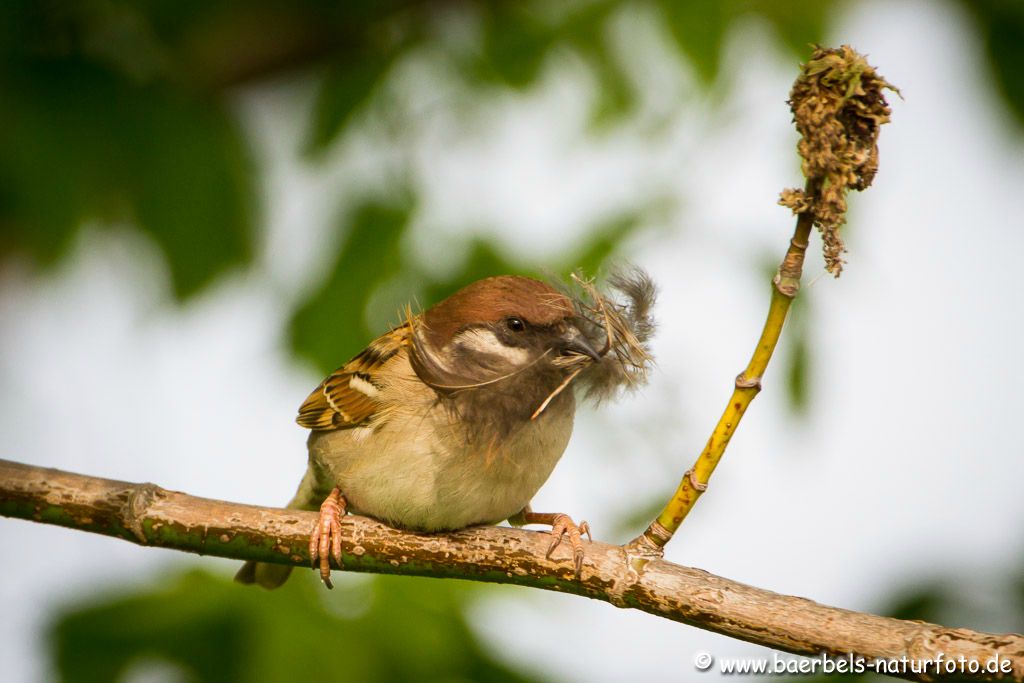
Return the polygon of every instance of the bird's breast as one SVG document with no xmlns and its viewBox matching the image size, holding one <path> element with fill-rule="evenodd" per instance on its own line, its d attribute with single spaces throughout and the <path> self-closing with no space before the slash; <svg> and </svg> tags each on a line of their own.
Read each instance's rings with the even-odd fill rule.
<svg viewBox="0 0 1024 683">
<path fill-rule="evenodd" d="M 353 511 L 405 528 L 430 531 L 447 530 L 503 521 L 525 507 L 550 475 L 568 444 L 572 429 L 575 404 L 570 391 L 561 395 L 535 420 L 525 420 L 513 428 L 489 432 L 485 427 L 466 425 L 453 411 L 435 396 L 396 403 L 379 423 L 353 429 L 313 433 L 309 440 L 310 455 L 342 489 Z"/>
</svg>

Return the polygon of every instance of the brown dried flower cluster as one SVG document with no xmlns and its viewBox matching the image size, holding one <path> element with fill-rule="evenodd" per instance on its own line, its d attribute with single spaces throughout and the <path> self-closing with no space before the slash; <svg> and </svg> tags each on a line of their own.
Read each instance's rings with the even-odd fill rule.
<svg viewBox="0 0 1024 683">
<path fill-rule="evenodd" d="M 801 140 L 798 145 L 803 174 L 808 179 L 807 190 L 787 189 L 781 193 L 780 203 L 798 214 L 810 212 L 823 237 L 826 269 L 838 278 L 843 266 L 841 255 L 846 249 L 838 230 L 844 223 L 847 209 L 846 194 L 849 189 L 862 190 L 870 185 L 878 168 L 878 136 L 881 125 L 889 121 L 891 111 L 883 95 L 884 89 L 900 92 L 875 71 L 862 56 L 848 45 L 835 49 L 816 47 L 811 59 L 804 65 L 791 91 L 789 102 Z"/>
</svg>

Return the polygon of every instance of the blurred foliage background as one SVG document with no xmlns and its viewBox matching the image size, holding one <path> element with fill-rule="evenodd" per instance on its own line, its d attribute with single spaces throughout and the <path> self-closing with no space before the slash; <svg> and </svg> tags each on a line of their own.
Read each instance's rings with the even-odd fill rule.
<svg viewBox="0 0 1024 683">
<path fill-rule="evenodd" d="M 604 136 L 628 119 L 636 98 L 618 48 L 608 39 L 607 25 L 623 13 L 653 10 L 709 93 L 720 81 L 722 42 L 736 21 L 755 16 L 766 22 L 797 63 L 811 43 L 822 41 L 841 3 L 831 0 L 583 0 L 563 3 L 418 0 L 251 2 L 192 0 L 159 2 L 8 0 L 0 8 L 0 264 L 17 257 L 45 269 L 64 257 L 82 226 L 137 229 L 160 247 L 169 270 L 174 294 L 183 305 L 226 272 L 245 272 L 262 250 L 265 215 L 259 191 L 262 172 L 231 99 L 245 88 L 291 79 L 316 79 L 318 93 L 309 112 L 301 153 L 313 168 L 338 145 L 382 125 L 403 145 L 402 130 L 417 123 L 390 91 L 394 72 L 411 59 L 428 60 L 458 77 L 465 100 L 450 106 L 469 107 L 510 90 L 533 89 L 552 54 L 571 54 L 586 66 L 599 86 L 589 123 L 590 135 Z M 167 580 L 159 591 L 87 598 L 53 619 L 52 650 L 56 669 L 69 681 L 110 681 L 141 664 L 168 663 L 194 681 L 285 680 L 315 676 L 320 680 L 537 680 L 532 670 L 512 671 L 481 648 L 463 616 L 478 589 L 458 582 L 381 578 L 344 583 L 344 605 L 327 603 L 304 575 L 277 594 L 239 590 L 223 577 L 194 572 Z M 572 250 L 526 268 L 494 242 L 472 236 L 458 269 L 439 277 L 408 248 L 407 232 L 422 188 L 399 154 L 390 188 L 338 204 L 337 248 L 323 277 L 295 300 L 288 335 L 292 351 L 327 373 L 379 331 L 369 315 L 354 326 L 350 314 L 376 305 L 394 311 L 413 293 L 420 302 L 432 302 L 471 280 L 499 272 L 597 271 L 630 235 L 644 229 L 643 208 L 603 220 Z M 1024 3 L 1013 0 L 961 0 L 982 40 L 992 75 L 1017 123 L 1024 123 Z M 891 612 L 910 618 L 939 618 L 955 601 L 955 591 L 937 584 L 910 596 L 893 596 Z M 807 310 L 798 316 L 787 370 L 793 407 L 807 405 Z"/>
</svg>

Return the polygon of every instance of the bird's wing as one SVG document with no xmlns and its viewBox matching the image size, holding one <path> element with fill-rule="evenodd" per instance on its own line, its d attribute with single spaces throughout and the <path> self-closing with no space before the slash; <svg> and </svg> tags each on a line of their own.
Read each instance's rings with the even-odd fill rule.
<svg viewBox="0 0 1024 683">
<path fill-rule="evenodd" d="M 381 387 L 376 378 L 383 367 L 401 351 L 410 347 L 412 343 L 412 323 L 407 323 L 383 335 L 369 344 L 365 349 L 346 364 L 327 377 L 310 395 L 300 407 L 297 419 L 298 424 L 310 429 L 323 431 L 356 427 L 370 419 L 380 408 L 379 396 Z"/>
</svg>

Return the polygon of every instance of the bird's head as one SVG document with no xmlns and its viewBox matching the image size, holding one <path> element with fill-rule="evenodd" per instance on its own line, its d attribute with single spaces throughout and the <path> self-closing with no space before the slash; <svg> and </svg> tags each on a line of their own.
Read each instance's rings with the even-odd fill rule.
<svg viewBox="0 0 1024 683">
<path fill-rule="evenodd" d="M 541 281 L 519 276 L 494 276 L 469 285 L 415 318 L 411 362 L 419 378 L 442 395 L 454 396 L 463 416 L 484 415 L 487 421 L 500 414 L 512 426 L 518 418 L 536 419 L 557 402 L 564 410 L 573 404 L 570 385 L 582 390 L 583 395 L 596 401 L 615 395 L 621 388 L 634 388 L 645 381 L 651 360 L 647 345 L 655 327 L 651 313 L 656 291 L 651 279 L 638 268 L 624 274 L 615 274 L 608 279 L 608 287 L 621 295 L 620 299 L 601 293 L 592 282 L 573 276 L 574 291 L 567 294 Z"/>
<path fill-rule="evenodd" d="M 472 283 L 426 311 L 422 316 L 417 338 L 422 363 L 431 379 L 437 377 L 441 386 L 487 382 L 515 374 L 524 373 L 535 379 L 542 376 L 560 377 L 577 365 L 559 359 L 571 358 L 599 362 L 602 356 L 579 326 L 577 310 L 569 298 L 543 282 L 520 276 L 496 276 Z"/>
</svg>

